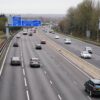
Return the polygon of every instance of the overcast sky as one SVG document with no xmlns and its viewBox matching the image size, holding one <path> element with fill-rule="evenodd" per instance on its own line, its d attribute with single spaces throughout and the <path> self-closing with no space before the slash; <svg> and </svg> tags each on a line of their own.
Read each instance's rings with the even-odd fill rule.
<svg viewBox="0 0 100 100">
<path fill-rule="evenodd" d="M 0 13 L 16 13 L 14 14 L 18 13 L 31 14 L 66 14 L 66 13 L 68 9 L 69 8 L 73 6 L 75 6 L 84 0 L 0 0 Z"/>
</svg>

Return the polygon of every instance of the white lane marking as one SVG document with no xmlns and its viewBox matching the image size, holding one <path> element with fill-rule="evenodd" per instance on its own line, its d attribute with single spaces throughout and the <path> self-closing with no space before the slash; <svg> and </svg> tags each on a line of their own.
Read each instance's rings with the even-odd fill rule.
<svg viewBox="0 0 100 100">
<path fill-rule="evenodd" d="M 71 64 L 81 72 L 86 76 L 91 79 L 93 77 L 90 77 L 87 73 L 83 71 L 77 66 L 69 60 L 64 56 L 64 55 L 57 53 L 63 57 Z"/>
<path fill-rule="evenodd" d="M 23 68 L 23 74 L 25 77 L 25 70 Z"/>
<path fill-rule="evenodd" d="M 24 76 L 24 82 L 26 88 L 27 86 L 27 82 L 25 77 Z"/>
<path fill-rule="evenodd" d="M 30 91 L 26 90 L 27 100 L 30 100 L 29 92 Z"/>
<path fill-rule="evenodd" d="M 23 59 L 22 57 L 22 68 L 24 68 Z"/>
<path fill-rule="evenodd" d="M 45 74 L 48 74 L 46 73 L 48 72 L 44 71 Z"/>
<path fill-rule="evenodd" d="M 62 100 L 62 98 L 59 93 L 58 96 L 59 100 Z"/>
<path fill-rule="evenodd" d="M 52 86 L 53 83 L 50 79 L 50 83 Z"/>
<path fill-rule="evenodd" d="M 12 41 L 12 39 L 7 50 L 2 64 L 0 71 L 0 76 L 1 76 L 4 66 L 6 58 L 7 58 L 7 55 L 11 45 Z"/>
<path fill-rule="evenodd" d="M 93 100 L 88 96 L 87 96 L 89 100 Z"/>
</svg>

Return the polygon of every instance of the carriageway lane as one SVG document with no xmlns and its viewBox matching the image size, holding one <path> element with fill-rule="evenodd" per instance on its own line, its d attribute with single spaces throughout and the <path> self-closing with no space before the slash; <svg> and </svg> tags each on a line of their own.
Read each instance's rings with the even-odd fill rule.
<svg viewBox="0 0 100 100">
<path fill-rule="evenodd" d="M 31 46 L 29 42 L 28 36 L 23 36 L 22 39 L 22 44 L 21 42 L 22 46 L 22 50 L 23 54 L 24 65 L 27 78 L 27 83 L 29 92 L 30 100 L 59 100 L 55 92 L 51 87 L 51 86 L 44 73 L 42 69 L 40 68 L 31 68 L 29 65 L 29 60 L 30 58 L 35 56 L 35 53 L 33 51 L 34 48 L 31 48 Z"/>
<path fill-rule="evenodd" d="M 46 71 L 47 78 L 48 80 L 52 80 L 54 86 L 53 87 L 60 95 L 61 93 L 62 98 L 67 100 L 83 100 L 81 99 L 85 100 L 89 100 L 89 99 L 88 95 L 84 92 L 84 87 L 83 85 L 84 83 L 88 78 L 80 72 L 75 68 L 68 62 L 56 52 L 55 52 L 50 48 L 45 45 L 43 46 L 43 50 L 39 51 L 38 50 L 34 50 L 36 56 L 39 57 L 41 62 L 43 66 L 42 67 L 43 70 Z M 30 51 L 34 46 L 35 44 L 40 43 L 40 41 L 35 35 L 34 33 L 33 40 L 31 37 L 30 40 L 31 43 L 28 44 L 31 44 L 30 49 L 31 47 Z"/>
<path fill-rule="evenodd" d="M 20 47 L 16 48 L 13 47 L 13 43 L 16 41 L 17 41 L 15 37 L 12 41 L 12 43 L 10 47 L 10 49 L 7 56 L 4 66 L 3 72 L 1 76 L 0 77 L 0 100 L 27 100 L 26 97 L 24 83 L 22 72 L 21 66 L 12 66 L 10 65 L 11 57 L 15 56 L 19 56 L 19 57 L 21 56 L 20 51 Z M 21 40 L 18 40 L 18 44 L 20 41 Z"/>
<path fill-rule="evenodd" d="M 76 55 L 80 57 L 80 52 L 83 51 L 86 46 L 89 46 L 93 48 L 93 50 L 92 59 L 85 59 L 86 61 L 94 65 L 99 68 L 100 68 L 100 47 L 96 46 L 95 45 L 80 41 L 80 40 L 75 39 L 71 38 L 72 42 L 72 44 L 70 45 L 64 44 L 64 39 L 65 37 L 69 38 L 66 36 L 62 35 L 58 33 L 53 34 L 51 33 L 43 33 L 40 29 L 39 31 L 44 34 L 51 39 L 57 43 L 61 45 L 63 46 L 61 47 L 63 47 Z M 54 39 L 55 35 L 59 35 L 60 37 L 60 39 Z"/>
</svg>

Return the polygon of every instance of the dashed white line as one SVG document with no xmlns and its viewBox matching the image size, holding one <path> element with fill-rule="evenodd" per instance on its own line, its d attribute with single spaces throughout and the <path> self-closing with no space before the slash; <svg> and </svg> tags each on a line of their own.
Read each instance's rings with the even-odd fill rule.
<svg viewBox="0 0 100 100">
<path fill-rule="evenodd" d="M 46 73 L 48 72 L 44 71 L 45 74 L 48 74 Z"/>
<path fill-rule="evenodd" d="M 26 90 L 27 100 L 30 100 L 29 92 L 30 91 Z"/>
<path fill-rule="evenodd" d="M 24 82 L 26 88 L 27 86 L 27 82 L 25 77 L 24 76 Z"/>
<path fill-rule="evenodd" d="M 22 68 L 24 68 L 23 59 L 22 60 Z"/>
<path fill-rule="evenodd" d="M 52 86 L 53 83 L 50 79 L 50 83 Z"/>
<path fill-rule="evenodd" d="M 62 98 L 59 93 L 58 96 L 59 100 L 62 100 Z"/>
<path fill-rule="evenodd" d="M 25 77 L 25 70 L 23 68 L 23 74 Z"/>
</svg>

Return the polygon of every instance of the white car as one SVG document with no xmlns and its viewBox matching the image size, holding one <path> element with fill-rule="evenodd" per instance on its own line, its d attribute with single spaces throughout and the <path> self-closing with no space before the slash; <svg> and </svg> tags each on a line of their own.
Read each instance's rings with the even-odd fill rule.
<svg viewBox="0 0 100 100">
<path fill-rule="evenodd" d="M 16 38 L 20 38 L 20 37 L 19 33 L 16 37 Z"/>
<path fill-rule="evenodd" d="M 55 37 L 55 39 L 59 39 L 60 38 L 57 34 Z"/>
<path fill-rule="evenodd" d="M 82 51 L 81 53 L 81 57 L 84 58 L 91 58 L 91 54 L 90 53 L 86 51 Z"/>
<path fill-rule="evenodd" d="M 86 51 L 92 54 L 93 52 L 91 47 L 85 47 L 85 51 Z"/>
<path fill-rule="evenodd" d="M 68 38 L 64 40 L 64 43 L 67 44 L 71 44 L 71 40 L 72 39 Z"/>
<path fill-rule="evenodd" d="M 30 61 L 30 67 L 40 67 L 40 60 L 37 58 L 31 58 Z"/>
<path fill-rule="evenodd" d="M 21 61 L 19 57 L 12 57 L 11 60 L 11 65 L 21 65 Z"/>
</svg>

